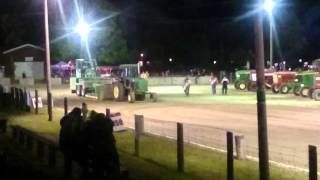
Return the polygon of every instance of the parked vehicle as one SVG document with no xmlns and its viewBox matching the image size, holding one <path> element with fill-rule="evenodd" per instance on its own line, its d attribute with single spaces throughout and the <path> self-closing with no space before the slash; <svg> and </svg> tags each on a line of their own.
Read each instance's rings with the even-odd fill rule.
<svg viewBox="0 0 320 180">
<path fill-rule="evenodd" d="M 98 97 L 96 98 L 102 97 L 102 99 L 113 99 L 117 101 L 122 101 L 126 100 L 129 102 L 135 102 L 135 100 L 144 100 L 147 94 L 149 94 L 151 99 L 156 100 L 156 94 L 154 93 L 148 92 L 148 83 L 146 79 L 140 77 L 140 68 L 139 64 L 127 64 L 121 65 L 112 69 L 111 76 L 106 76 L 102 77 L 97 75 L 97 64 L 95 60 L 76 59 L 76 76 L 70 78 L 70 86 L 71 92 L 75 93 L 79 96 L 84 96 L 88 95 Z"/>
<path fill-rule="evenodd" d="M 272 92 L 276 94 L 280 93 L 285 94 L 289 93 L 289 92 L 292 88 L 292 84 L 293 84 L 297 74 L 296 72 L 286 71 L 283 71 L 279 72 L 275 72 L 273 73 L 273 77 Z"/>
</svg>

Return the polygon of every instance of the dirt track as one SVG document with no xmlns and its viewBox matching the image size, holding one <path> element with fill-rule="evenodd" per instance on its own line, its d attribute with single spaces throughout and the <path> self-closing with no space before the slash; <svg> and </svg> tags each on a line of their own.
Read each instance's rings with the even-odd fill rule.
<svg viewBox="0 0 320 180">
<path fill-rule="evenodd" d="M 90 109 L 94 109 L 103 113 L 106 107 L 110 108 L 113 112 L 117 111 L 121 112 L 126 124 L 132 127 L 134 114 L 144 114 L 146 121 L 152 119 L 201 125 L 208 127 L 212 127 L 220 129 L 229 130 L 245 135 L 246 142 L 246 146 L 251 155 L 257 155 L 257 125 L 256 104 L 249 104 L 214 103 L 210 104 L 195 103 L 175 101 L 170 101 L 171 97 L 166 97 L 160 102 L 155 103 L 149 102 L 139 102 L 132 104 L 124 102 L 102 101 L 97 101 L 93 99 L 83 98 L 79 98 L 69 94 L 66 90 L 61 89 L 54 92 L 56 98 L 55 101 L 56 106 L 62 107 L 62 97 L 67 96 L 69 97 L 70 106 L 80 106 L 83 101 L 88 103 Z M 320 125 L 320 118 L 319 106 L 310 107 L 273 105 L 267 107 L 268 117 L 268 130 L 269 136 L 270 158 L 277 161 L 288 164 L 301 167 L 307 167 L 307 149 L 309 144 L 320 145 L 320 133 L 319 129 Z M 299 102 L 300 98 L 295 101 Z"/>
</svg>

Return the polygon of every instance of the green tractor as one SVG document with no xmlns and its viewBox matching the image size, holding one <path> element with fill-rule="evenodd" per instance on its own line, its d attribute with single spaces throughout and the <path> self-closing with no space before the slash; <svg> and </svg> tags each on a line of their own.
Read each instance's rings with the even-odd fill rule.
<svg viewBox="0 0 320 180">
<path fill-rule="evenodd" d="M 240 71 L 236 71 L 236 79 L 234 83 L 235 89 L 242 90 L 246 90 L 247 88 L 247 84 L 249 80 L 250 71 L 248 70 L 238 70 Z"/>
<path fill-rule="evenodd" d="M 152 99 L 156 98 L 154 93 L 149 93 L 148 90 L 148 83 L 146 79 L 140 77 L 140 68 L 139 64 L 124 64 L 122 65 L 112 71 L 113 77 L 114 77 L 113 84 L 113 96 L 115 100 L 120 101 L 127 99 L 129 102 L 133 102 L 136 100 L 141 100 L 141 101 L 145 100 L 146 95 L 149 94 Z"/>
<path fill-rule="evenodd" d="M 111 77 L 103 77 L 97 76 L 97 72 L 96 69 L 97 65 L 95 60 L 76 59 L 76 76 L 70 78 L 70 88 L 72 93 L 76 93 L 77 96 L 88 96 L 95 97 L 98 99 L 113 99 L 117 101 L 122 101 L 135 102 L 135 100 L 144 100 L 147 94 L 149 94 L 151 99 L 154 101 L 156 100 L 156 94 L 148 92 L 148 84 L 147 80 L 139 77 L 140 71 L 140 64 L 129 64 L 121 65 L 118 67 L 113 68 Z"/>
<path fill-rule="evenodd" d="M 241 90 L 246 90 L 246 89 L 250 91 L 256 91 L 256 71 L 254 70 L 239 70 L 241 71 L 237 71 L 236 74 L 235 88 Z M 265 77 L 265 85 L 267 89 L 271 88 L 272 83 L 273 79 L 273 73 L 268 71 L 265 71 L 264 75 Z"/>
<path fill-rule="evenodd" d="M 294 95 L 299 96 L 306 97 L 310 96 L 309 94 L 309 90 L 314 86 L 314 82 L 315 76 L 319 73 L 315 72 L 301 72 L 297 74 L 295 81 L 291 86 L 293 87 L 293 91 Z"/>
<path fill-rule="evenodd" d="M 314 78 L 314 85 L 311 89 L 310 87 L 309 93 L 309 97 L 312 99 L 317 100 L 315 101 L 320 101 L 320 74 L 317 74 Z"/>
</svg>

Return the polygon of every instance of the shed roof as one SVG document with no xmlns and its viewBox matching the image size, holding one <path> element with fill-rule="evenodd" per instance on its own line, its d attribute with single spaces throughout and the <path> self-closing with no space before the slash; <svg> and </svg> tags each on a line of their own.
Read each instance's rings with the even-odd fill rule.
<svg viewBox="0 0 320 180">
<path fill-rule="evenodd" d="M 7 54 L 11 52 L 14 52 L 15 51 L 26 47 L 30 47 L 44 51 L 45 51 L 45 49 L 41 47 L 30 44 L 26 44 L 19 46 L 5 51 L 1 54 Z"/>
</svg>

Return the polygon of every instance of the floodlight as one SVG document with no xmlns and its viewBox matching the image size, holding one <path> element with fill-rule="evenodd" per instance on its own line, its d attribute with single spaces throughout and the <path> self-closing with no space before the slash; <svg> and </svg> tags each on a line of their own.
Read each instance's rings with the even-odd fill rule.
<svg viewBox="0 0 320 180">
<path fill-rule="evenodd" d="M 265 0 L 264 5 L 263 3 L 263 8 L 270 14 L 271 14 L 275 6 L 274 0 Z"/>
<path fill-rule="evenodd" d="M 83 19 L 80 19 L 80 20 L 76 27 L 75 26 L 75 30 L 81 37 L 82 38 L 86 38 L 91 30 L 91 29 L 90 25 L 86 23 Z"/>
</svg>

